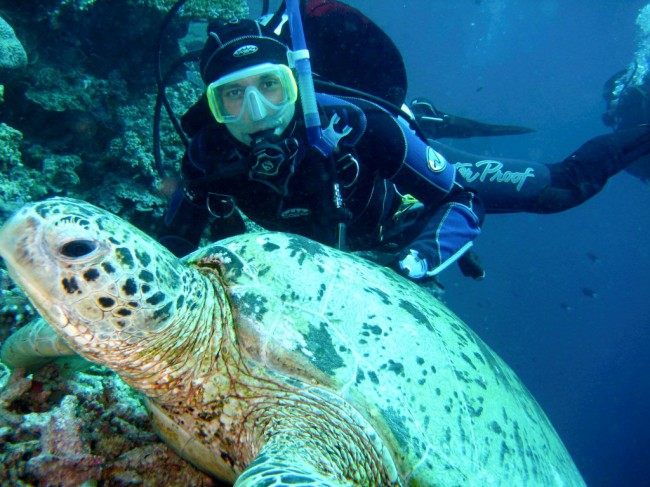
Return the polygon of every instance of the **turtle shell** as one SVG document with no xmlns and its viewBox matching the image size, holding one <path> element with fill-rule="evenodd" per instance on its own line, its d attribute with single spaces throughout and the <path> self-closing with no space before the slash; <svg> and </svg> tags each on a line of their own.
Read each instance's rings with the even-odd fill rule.
<svg viewBox="0 0 650 487">
<path fill-rule="evenodd" d="M 387 268 L 292 234 L 264 233 L 233 237 L 189 255 L 189 263 L 219 260 L 220 274 L 232 302 L 235 333 L 243 354 L 261 367 L 287 377 L 315 384 L 337 396 L 361 414 L 375 430 L 393 458 L 400 477 L 409 485 L 584 485 L 581 476 L 547 417 L 514 372 L 467 326 L 430 293 Z"/>
</svg>

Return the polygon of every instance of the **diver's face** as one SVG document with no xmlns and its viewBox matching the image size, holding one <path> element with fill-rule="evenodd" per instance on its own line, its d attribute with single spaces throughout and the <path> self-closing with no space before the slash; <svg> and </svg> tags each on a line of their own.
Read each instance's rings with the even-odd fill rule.
<svg viewBox="0 0 650 487">
<path fill-rule="evenodd" d="M 284 97 L 284 92 L 279 78 L 273 74 L 265 74 L 254 76 L 250 76 L 225 85 L 218 90 L 224 110 L 228 116 L 246 123 L 253 123 L 262 120 L 273 110 L 282 105 Z"/>
<path fill-rule="evenodd" d="M 225 113 L 229 114 L 234 119 L 226 124 L 228 131 L 238 140 L 248 145 L 252 143 L 251 134 L 274 128 L 277 136 L 287 127 L 295 112 L 295 102 L 286 102 L 285 94 L 277 77 L 268 74 L 258 76 L 250 76 L 224 86 L 220 93 L 222 105 Z"/>
<path fill-rule="evenodd" d="M 217 122 L 224 123 L 234 137 L 247 144 L 251 143 L 251 134 L 266 130 L 273 129 L 276 134 L 280 134 L 287 126 L 295 113 L 295 103 L 297 99 L 297 87 L 292 71 L 285 65 L 265 63 L 246 68 L 224 76 L 209 85 L 206 92 L 210 108 Z"/>
</svg>

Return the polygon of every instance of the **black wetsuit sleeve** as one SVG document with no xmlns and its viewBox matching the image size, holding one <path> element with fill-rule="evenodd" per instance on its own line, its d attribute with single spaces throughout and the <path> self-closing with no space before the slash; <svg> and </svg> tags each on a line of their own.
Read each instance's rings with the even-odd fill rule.
<svg viewBox="0 0 650 487">
<path fill-rule="evenodd" d="M 407 259 L 414 251 L 426 264 L 428 276 L 436 275 L 466 252 L 480 232 L 481 210 L 480 202 L 456 180 L 455 168 L 442 156 L 417 135 L 404 119 L 393 116 L 385 111 L 370 110 L 366 113 L 368 121 L 367 134 L 362 140 L 359 151 L 363 156 L 362 163 L 376 164 L 375 171 L 379 176 L 392 182 L 402 194 L 409 194 L 423 204 L 424 209 L 413 224 L 396 224 L 393 241 L 407 254 L 399 259 Z"/>
</svg>

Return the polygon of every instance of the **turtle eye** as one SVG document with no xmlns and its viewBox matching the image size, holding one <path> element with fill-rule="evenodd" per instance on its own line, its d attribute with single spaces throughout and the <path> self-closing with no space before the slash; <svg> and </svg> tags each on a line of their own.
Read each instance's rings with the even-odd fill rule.
<svg viewBox="0 0 650 487">
<path fill-rule="evenodd" d="M 78 240 L 74 240 L 67 242 L 61 246 L 60 253 L 64 256 L 70 258 L 78 258 L 86 256 L 94 251 L 98 248 L 97 242 L 90 240 L 80 239 Z"/>
</svg>

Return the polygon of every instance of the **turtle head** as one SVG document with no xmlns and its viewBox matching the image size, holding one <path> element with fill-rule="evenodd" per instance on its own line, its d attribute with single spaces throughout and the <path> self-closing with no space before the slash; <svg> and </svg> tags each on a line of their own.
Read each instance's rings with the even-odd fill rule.
<svg viewBox="0 0 650 487">
<path fill-rule="evenodd" d="M 25 206 L 7 221 L 0 231 L 0 253 L 13 280 L 24 290 L 31 301 L 54 330 L 62 336 L 74 350 L 97 363 L 108 348 L 128 350 L 130 345 L 146 340 L 167 328 L 190 283 L 189 269 L 172 254 L 147 235 L 113 214 L 81 201 L 64 198 L 54 198 Z"/>
</svg>

